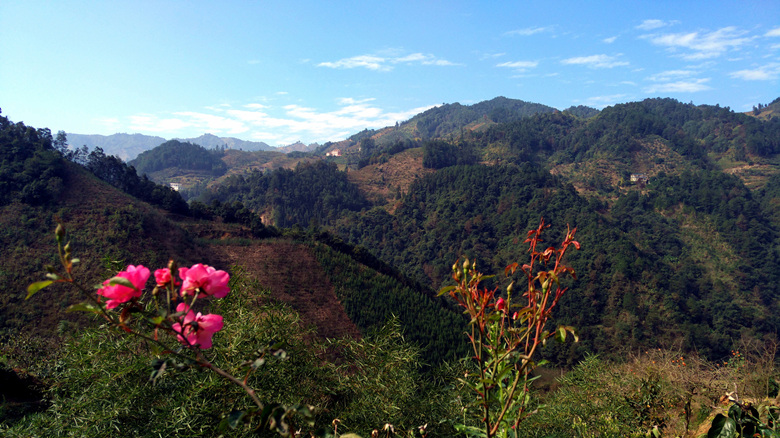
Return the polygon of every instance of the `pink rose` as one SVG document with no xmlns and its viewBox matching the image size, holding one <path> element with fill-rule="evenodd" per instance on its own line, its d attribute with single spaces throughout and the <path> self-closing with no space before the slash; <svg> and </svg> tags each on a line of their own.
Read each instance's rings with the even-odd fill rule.
<svg viewBox="0 0 780 438">
<path fill-rule="evenodd" d="M 179 275 L 183 281 L 181 292 L 182 296 L 186 296 L 192 294 L 196 289 L 199 293 L 198 297 L 214 296 L 216 298 L 222 298 L 226 296 L 230 290 L 228 286 L 229 278 L 229 274 L 221 270 L 217 270 L 209 265 L 197 264 L 189 268 L 179 268 Z"/>
<path fill-rule="evenodd" d="M 177 312 L 186 312 L 183 321 L 172 324 L 172 329 L 177 333 L 177 337 L 180 342 L 185 345 L 197 345 L 202 349 L 208 349 L 212 347 L 212 335 L 223 328 L 223 316 L 215 314 L 203 315 L 200 312 L 196 314 L 184 303 L 180 303 L 177 307 Z"/>
<path fill-rule="evenodd" d="M 156 270 L 154 274 L 156 283 L 160 287 L 164 287 L 168 285 L 172 281 L 172 277 L 170 269 L 166 268 Z M 175 285 L 182 284 L 178 281 L 175 281 Z"/>
<path fill-rule="evenodd" d="M 505 300 L 503 298 L 499 298 L 496 303 L 495 306 L 496 310 L 498 310 L 502 312 L 506 312 L 507 308 Z"/>
<path fill-rule="evenodd" d="M 140 265 L 136 266 L 128 265 L 125 271 L 120 272 L 115 276 L 127 279 L 133 284 L 134 288 L 116 284 L 114 285 L 109 285 L 110 279 L 105 281 L 102 288 L 98 289 L 97 294 L 109 299 L 106 304 L 106 309 L 112 309 L 123 303 L 127 302 L 142 295 L 142 290 L 150 275 L 149 269 Z"/>
</svg>

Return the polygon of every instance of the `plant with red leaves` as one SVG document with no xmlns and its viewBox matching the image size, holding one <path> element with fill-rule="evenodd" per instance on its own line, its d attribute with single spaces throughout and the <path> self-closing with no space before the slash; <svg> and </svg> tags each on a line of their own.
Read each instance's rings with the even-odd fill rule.
<svg viewBox="0 0 780 438">
<path fill-rule="evenodd" d="M 480 283 L 490 277 L 476 270 L 476 262 L 466 261 L 453 265 L 453 275 L 456 285 L 443 288 L 438 295 L 448 295 L 464 308 L 470 319 L 471 331 L 468 335 L 472 347 L 478 373 L 466 376 L 461 380 L 476 396 L 471 404 L 465 407 L 478 416 L 480 427 L 457 424 L 458 431 L 471 436 L 493 437 L 497 436 L 506 437 L 515 436 L 515 428 L 527 414 L 526 409 L 530 400 L 529 385 L 534 379 L 529 374 L 537 364 L 533 360 L 534 353 L 552 336 L 563 342 L 569 332 L 577 339 L 573 327 L 561 326 L 552 332 L 545 330 L 545 325 L 568 288 L 561 285 L 561 279 L 567 275 L 576 279 L 575 270 L 563 264 L 563 259 L 570 246 L 580 249 L 580 244 L 574 240 L 575 230 L 568 229 L 560 247 L 550 247 L 539 251 L 543 231 L 548 227 L 542 218 L 538 227 L 528 232 L 525 242 L 529 244 L 530 261 L 522 265 L 514 263 L 506 267 L 504 276 L 511 277 L 519 268 L 525 276 L 526 289 L 520 298 L 513 300 L 514 280 L 507 287 L 506 297 L 498 297 L 499 287 L 493 289 L 481 288 Z"/>
</svg>

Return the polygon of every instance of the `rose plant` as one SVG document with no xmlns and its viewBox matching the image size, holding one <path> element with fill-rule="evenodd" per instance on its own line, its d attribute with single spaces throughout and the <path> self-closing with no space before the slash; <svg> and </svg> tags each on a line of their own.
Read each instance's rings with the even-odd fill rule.
<svg viewBox="0 0 780 438">
<path fill-rule="evenodd" d="M 468 336 L 472 348 L 475 373 L 468 373 L 460 382 L 472 392 L 473 398 L 464 408 L 478 419 L 479 427 L 456 423 L 455 428 L 468 436 L 491 437 L 516 437 L 517 426 L 527 414 L 526 409 L 530 400 L 529 386 L 533 379 L 530 374 L 536 365 L 533 359 L 540 346 L 553 336 L 562 342 L 570 332 L 577 341 L 573 327 L 562 326 L 551 332 L 544 328 L 554 309 L 567 290 L 560 282 L 565 275 L 575 276 L 574 270 L 563 264 L 564 255 L 572 245 L 579 250 L 580 244 L 573 239 L 576 229 L 568 230 L 560 247 L 537 248 L 542 241 L 542 233 L 548 227 L 542 218 L 538 227 L 528 232 L 525 242 L 529 244 L 530 261 L 522 265 L 514 263 L 506 267 L 505 275 L 510 278 L 518 269 L 522 272 L 526 288 L 520 298 L 513 297 L 514 281 L 507 286 L 506 297 L 499 296 L 499 289 L 481 288 L 481 282 L 489 278 L 476 270 L 476 263 L 467 261 L 453 265 L 453 279 L 456 284 L 442 289 L 438 295 L 448 295 L 462 307 L 469 318 L 471 331 Z"/>
<path fill-rule="evenodd" d="M 149 269 L 141 265 L 131 265 L 92 289 L 78 282 L 74 275 L 74 267 L 80 261 L 72 256 L 69 242 L 63 245 L 64 228 L 59 224 L 55 233 L 62 271 L 47 265 L 47 280 L 36 282 L 28 287 L 27 300 L 53 283 L 63 283 L 75 287 L 86 300 L 70 307 L 70 311 L 83 311 L 95 314 L 107 321 L 108 325 L 157 346 L 156 350 L 164 357 L 153 360 L 150 380 L 154 383 L 169 369 L 195 366 L 209 370 L 243 389 L 254 405 L 249 408 L 230 412 L 221 423 L 223 427 L 235 428 L 242 423 L 251 423 L 257 418 L 257 428 L 269 428 L 286 437 L 291 434 L 289 422 L 296 415 L 313 426 L 311 407 L 305 406 L 286 406 L 275 403 L 263 403 L 248 382 L 249 374 L 265 363 L 267 354 L 283 358 L 286 354 L 279 344 L 256 350 L 256 357 L 243 363 L 249 370 L 243 378 L 236 377 L 218 367 L 204 355 L 203 351 L 212 348 L 214 335 L 224 327 L 223 316 L 216 314 L 206 314 L 195 310 L 198 300 L 226 298 L 230 291 L 230 275 L 226 272 L 204 264 L 178 268 L 172 259 L 166 267 L 154 271 L 155 286 L 149 292 L 146 286 L 151 274 Z"/>
</svg>

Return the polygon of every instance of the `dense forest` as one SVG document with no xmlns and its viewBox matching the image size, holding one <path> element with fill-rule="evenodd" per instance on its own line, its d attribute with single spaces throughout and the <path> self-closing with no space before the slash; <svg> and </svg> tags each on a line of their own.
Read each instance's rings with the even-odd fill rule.
<svg viewBox="0 0 780 438">
<path fill-rule="evenodd" d="M 182 169 L 203 171 L 215 177 L 223 175 L 227 169 L 226 164 L 220 159 L 224 154 L 222 149 L 208 150 L 201 146 L 187 142 L 183 142 L 176 140 L 170 140 L 152 149 L 139 154 L 137 158 L 129 162 L 141 175 L 172 167 L 177 167 Z"/>
<path fill-rule="evenodd" d="M 224 203 L 239 201 L 256 212 L 269 214 L 273 224 L 280 227 L 319 225 L 328 225 L 347 211 L 359 211 L 369 205 L 356 186 L 348 181 L 344 173 L 339 171 L 335 164 L 320 161 L 312 164 L 302 164 L 291 170 L 281 168 L 267 173 L 255 171 L 248 175 L 232 175 L 212 190 L 202 194 L 198 200 L 207 204 L 215 200 Z"/>
</svg>

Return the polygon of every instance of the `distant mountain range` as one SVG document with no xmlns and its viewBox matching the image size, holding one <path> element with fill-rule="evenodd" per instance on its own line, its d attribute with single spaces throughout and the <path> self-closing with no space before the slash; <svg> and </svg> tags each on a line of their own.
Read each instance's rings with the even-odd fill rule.
<svg viewBox="0 0 780 438">
<path fill-rule="evenodd" d="M 445 104 L 417 115 L 398 126 L 373 130 L 367 129 L 341 142 L 332 144 L 331 148 L 344 148 L 356 145 L 361 138 L 374 137 L 378 144 L 391 144 L 400 140 L 438 138 L 448 137 L 458 134 L 462 129 L 475 130 L 485 129 L 497 123 L 504 123 L 518 120 L 539 113 L 551 113 L 559 110 L 549 106 L 502 97 L 492 99 L 471 105 Z M 133 160 L 141 153 L 164 143 L 167 139 L 161 137 L 138 134 L 88 135 L 67 133 L 68 143 L 71 147 L 76 148 L 85 145 L 89 148 L 101 147 L 106 154 L 118 156 L 125 161 Z M 305 145 L 300 141 L 284 147 L 273 147 L 263 142 L 247 141 L 232 137 L 220 137 L 207 133 L 195 138 L 176 138 L 175 140 L 190 142 L 211 149 L 224 146 L 229 149 L 249 151 L 312 152 L 321 146 L 316 143 Z M 564 110 L 582 118 L 592 117 L 599 113 L 597 109 L 581 106 Z"/>
<path fill-rule="evenodd" d="M 71 133 L 67 133 L 68 144 L 73 148 L 78 148 L 84 145 L 91 150 L 97 147 L 101 147 L 107 155 L 115 155 L 125 161 L 129 161 L 136 158 L 140 153 L 154 148 L 167 141 L 165 138 L 140 134 L 133 134 L 119 133 L 111 135 L 87 135 Z M 309 152 L 320 146 L 315 143 L 307 146 L 300 142 L 282 147 L 273 147 L 263 142 L 248 141 L 230 137 L 220 137 L 207 133 L 195 138 L 175 139 L 196 144 L 208 149 L 212 149 L 224 146 L 228 149 L 251 151 L 275 151 L 287 153 L 294 151 Z"/>
</svg>

